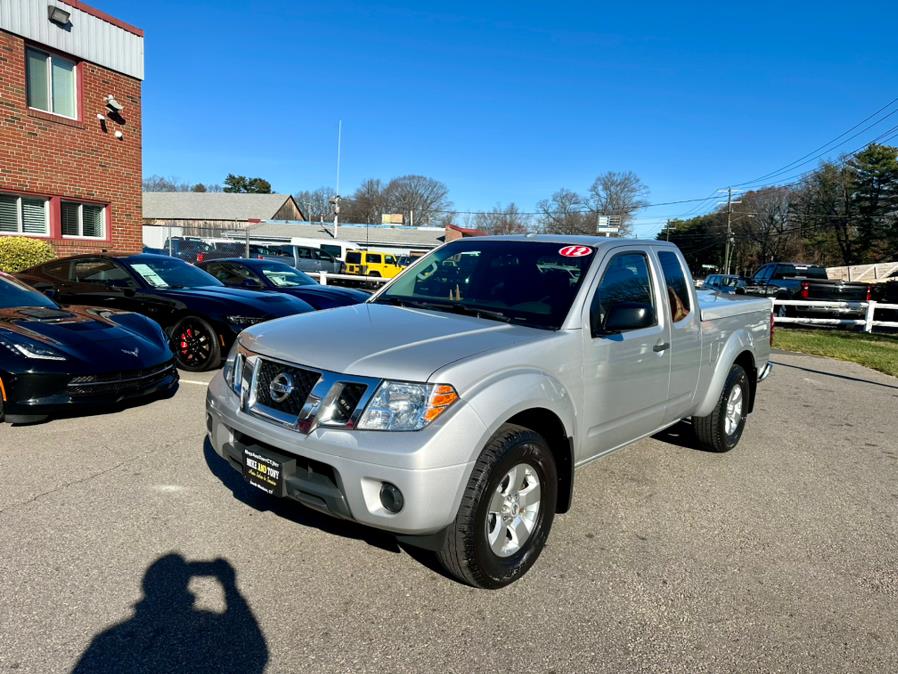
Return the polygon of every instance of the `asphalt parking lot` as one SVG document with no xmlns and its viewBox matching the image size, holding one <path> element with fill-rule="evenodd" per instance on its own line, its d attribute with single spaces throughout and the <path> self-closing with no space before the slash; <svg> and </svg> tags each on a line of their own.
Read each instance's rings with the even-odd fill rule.
<svg viewBox="0 0 898 674">
<path fill-rule="evenodd" d="M 204 443 L 205 375 L 187 373 L 176 397 L 113 414 L 58 420 L 31 427 L 0 426 L 0 671 L 54 672 L 79 671 L 134 671 L 176 668 L 182 671 L 667 671 L 897 671 L 898 661 L 898 380 L 855 365 L 804 356 L 776 354 L 776 373 L 766 382 L 740 447 L 723 456 L 692 449 L 687 429 L 679 427 L 591 465 L 578 473 L 573 512 L 556 519 L 546 550 L 529 575 L 499 592 L 473 590 L 443 575 L 428 555 L 398 546 L 388 536 L 256 495 Z"/>
</svg>

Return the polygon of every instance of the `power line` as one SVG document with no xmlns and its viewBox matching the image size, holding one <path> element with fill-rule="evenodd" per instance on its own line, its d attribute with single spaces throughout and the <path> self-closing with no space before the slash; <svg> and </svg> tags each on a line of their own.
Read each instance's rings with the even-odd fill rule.
<svg viewBox="0 0 898 674">
<path fill-rule="evenodd" d="M 898 96 L 882 107 L 841 134 L 810 152 L 778 169 L 751 180 L 736 184 L 736 186 L 742 186 L 769 179 L 814 160 L 862 134 L 898 112 L 898 108 L 869 125 L 857 133 L 834 145 L 832 144 L 853 131 L 863 124 L 880 114 L 898 101 Z"/>
</svg>

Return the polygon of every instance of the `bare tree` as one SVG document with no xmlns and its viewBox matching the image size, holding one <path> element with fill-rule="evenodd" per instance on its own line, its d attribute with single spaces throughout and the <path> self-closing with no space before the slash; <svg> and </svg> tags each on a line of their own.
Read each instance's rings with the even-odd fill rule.
<svg viewBox="0 0 898 674">
<path fill-rule="evenodd" d="M 333 217 L 333 208 L 329 201 L 334 194 L 333 188 L 325 187 L 321 187 L 314 190 L 303 190 L 295 194 L 294 197 L 309 221 L 328 220 Z"/>
<path fill-rule="evenodd" d="M 595 234 L 595 220 L 591 215 L 585 212 L 586 204 L 583 198 L 575 192 L 562 187 L 548 199 L 540 201 L 537 205 L 543 229 L 548 233 L 567 234 Z"/>
<path fill-rule="evenodd" d="M 171 177 L 167 178 L 159 175 L 154 175 L 143 178 L 142 188 L 144 192 L 167 192 L 190 191 L 191 187 L 190 185 L 181 181 L 177 178 Z"/>
<path fill-rule="evenodd" d="M 756 267 L 773 260 L 792 257 L 797 251 L 796 235 L 790 223 L 790 216 L 792 193 L 788 188 L 774 187 L 745 193 L 742 197 L 742 204 L 732 217 L 734 236 L 737 248 L 743 248 L 739 258 Z"/>
<path fill-rule="evenodd" d="M 379 223 L 387 205 L 384 186 L 381 180 L 372 178 L 364 180 L 351 197 L 343 201 L 341 205 L 341 218 L 347 222 L 366 223 Z"/>
<path fill-rule="evenodd" d="M 489 212 L 476 214 L 472 221 L 472 226 L 490 234 L 503 234 L 524 233 L 528 231 L 530 223 L 527 215 L 521 213 L 514 202 L 503 208 L 499 205 Z"/>
<path fill-rule="evenodd" d="M 448 189 L 445 184 L 432 178 L 418 175 L 407 175 L 392 179 L 384 189 L 384 196 L 386 207 L 389 212 L 402 213 L 406 223 L 418 225 L 428 225 L 436 223 L 444 213 L 450 210 L 452 205 L 448 197 Z"/>
<path fill-rule="evenodd" d="M 636 174 L 631 171 L 621 172 L 610 171 L 598 176 L 589 189 L 588 194 L 585 200 L 587 208 L 592 212 L 594 223 L 597 216 L 616 216 L 620 217 L 621 235 L 629 234 L 631 230 L 629 224 L 634 212 L 647 205 L 648 189 Z M 594 226 L 591 233 L 595 233 Z"/>
</svg>

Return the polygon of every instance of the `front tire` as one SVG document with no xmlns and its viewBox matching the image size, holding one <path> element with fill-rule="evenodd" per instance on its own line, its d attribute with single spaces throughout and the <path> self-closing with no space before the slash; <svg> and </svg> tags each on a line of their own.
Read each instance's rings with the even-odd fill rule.
<svg viewBox="0 0 898 674">
<path fill-rule="evenodd" d="M 693 417 L 693 426 L 700 445 L 704 450 L 721 453 L 729 451 L 737 445 L 741 437 L 746 421 L 750 390 L 748 377 L 744 369 L 735 363 L 731 368 L 717 404 L 711 414 L 703 417 Z"/>
<path fill-rule="evenodd" d="M 197 372 L 213 369 L 219 366 L 221 362 L 221 348 L 218 335 L 210 324 L 202 318 L 195 316 L 188 316 L 181 319 L 173 328 L 171 338 L 177 366 L 184 370 Z"/>
<path fill-rule="evenodd" d="M 476 462 L 454 522 L 450 525 L 438 557 L 447 570 L 460 580 L 475 587 L 487 589 L 501 588 L 523 576 L 539 557 L 550 531 L 556 507 L 558 478 L 556 466 L 550 448 L 542 436 L 522 426 L 505 424 L 494 434 Z"/>
</svg>

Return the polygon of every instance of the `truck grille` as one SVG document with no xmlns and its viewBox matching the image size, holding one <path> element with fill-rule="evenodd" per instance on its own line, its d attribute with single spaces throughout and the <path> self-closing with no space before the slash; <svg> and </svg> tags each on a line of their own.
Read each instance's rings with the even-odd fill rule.
<svg viewBox="0 0 898 674">
<path fill-rule="evenodd" d="M 256 401 L 265 406 L 295 417 L 299 415 L 305 402 L 321 374 L 316 371 L 290 366 L 267 360 L 262 360 L 259 366 L 257 379 L 256 394 Z M 279 390 L 286 394 L 285 398 L 280 398 Z M 272 387 L 273 381 L 277 383 Z"/>
<path fill-rule="evenodd" d="M 306 434 L 320 426 L 350 428 L 354 426 L 380 382 L 376 379 L 314 369 L 279 362 L 242 350 L 237 362 L 241 364 L 241 381 L 237 388 L 244 411 L 255 416 Z"/>
</svg>

